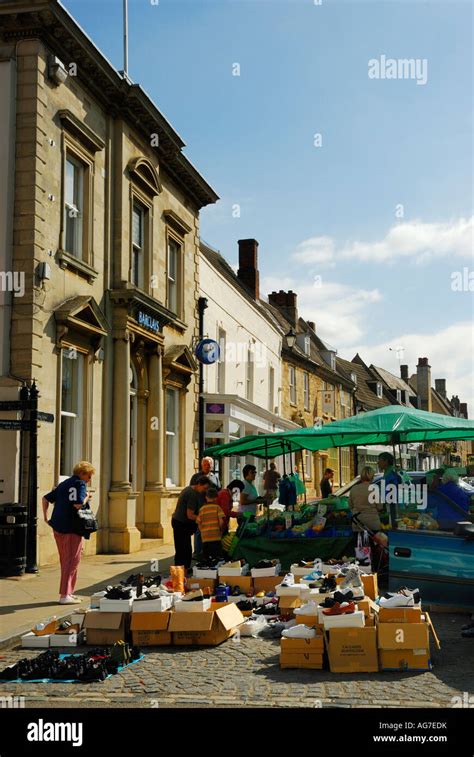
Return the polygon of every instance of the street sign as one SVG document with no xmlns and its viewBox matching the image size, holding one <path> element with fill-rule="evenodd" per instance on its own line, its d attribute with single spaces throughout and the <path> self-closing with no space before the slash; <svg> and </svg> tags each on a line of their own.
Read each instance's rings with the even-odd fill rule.
<svg viewBox="0 0 474 757">
<path fill-rule="evenodd" d="M 17 400 L 15 401 L 0 401 L 0 410 L 7 411 L 18 411 L 32 409 L 34 408 L 34 401 L 30 400 Z"/>
<path fill-rule="evenodd" d="M 30 431 L 32 427 L 31 421 L 11 420 L 0 420 L 0 430 L 17 430 Z"/>
<path fill-rule="evenodd" d="M 51 423 L 54 422 L 54 415 L 49 413 L 41 412 L 37 412 L 37 417 L 38 421 L 42 421 Z"/>
</svg>

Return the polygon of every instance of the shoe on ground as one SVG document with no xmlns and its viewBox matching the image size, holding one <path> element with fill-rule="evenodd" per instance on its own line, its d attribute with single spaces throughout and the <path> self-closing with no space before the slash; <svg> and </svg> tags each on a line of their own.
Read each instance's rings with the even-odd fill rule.
<svg viewBox="0 0 474 757">
<path fill-rule="evenodd" d="M 61 597 L 59 600 L 59 604 L 64 605 L 69 605 L 82 603 L 80 602 L 83 601 L 71 595 L 69 595 L 65 597 Z"/>
<path fill-rule="evenodd" d="M 307 626 L 302 624 L 298 624 L 282 631 L 282 637 L 289 638 L 312 638 L 316 637 L 316 630 Z"/>
</svg>

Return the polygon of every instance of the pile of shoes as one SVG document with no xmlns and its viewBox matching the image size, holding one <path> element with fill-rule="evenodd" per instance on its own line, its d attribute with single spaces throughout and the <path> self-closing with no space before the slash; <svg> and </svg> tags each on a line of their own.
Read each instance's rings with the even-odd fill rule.
<svg viewBox="0 0 474 757">
<path fill-rule="evenodd" d="M 407 587 L 402 587 L 396 592 L 387 592 L 379 596 L 376 602 L 380 607 L 389 608 L 407 608 L 419 606 L 421 602 L 421 597 L 419 589 L 410 589 Z"/>
<path fill-rule="evenodd" d="M 127 586 L 120 585 L 116 586 L 107 586 L 104 597 L 105 599 L 116 600 L 129 600 L 134 598 L 135 594 L 133 588 Z"/>
<path fill-rule="evenodd" d="M 147 588 L 156 587 L 160 586 L 162 579 L 160 574 L 146 576 L 141 573 L 138 574 L 132 574 L 124 581 L 120 581 L 121 585 L 127 588 L 132 587 L 136 588 L 137 597 L 141 596 L 144 589 Z"/>
<path fill-rule="evenodd" d="M 61 656 L 57 651 L 49 650 L 32 659 L 24 658 L 0 672 L 0 680 L 9 681 L 20 679 L 26 681 L 49 679 L 53 680 L 91 682 L 105 680 L 109 675 L 117 673 L 120 668 L 140 658 L 141 653 L 138 647 L 128 645 L 122 641 L 115 643 L 111 651 L 107 648 L 94 648 L 81 655 L 71 655 Z"/>
</svg>

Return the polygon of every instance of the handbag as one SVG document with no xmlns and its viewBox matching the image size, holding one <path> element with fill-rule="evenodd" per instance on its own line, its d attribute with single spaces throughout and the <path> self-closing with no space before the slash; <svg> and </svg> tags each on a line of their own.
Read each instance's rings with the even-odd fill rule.
<svg viewBox="0 0 474 757">
<path fill-rule="evenodd" d="M 98 530 L 98 522 L 91 508 L 89 507 L 83 507 L 80 509 L 75 511 L 72 527 L 74 533 L 87 539 L 89 539 L 91 534 Z"/>
<path fill-rule="evenodd" d="M 356 559 L 363 561 L 367 560 L 371 561 L 371 551 L 370 542 L 368 534 L 364 531 L 365 532 L 359 532 L 357 538 L 357 545 L 355 549 L 355 553 Z"/>
</svg>

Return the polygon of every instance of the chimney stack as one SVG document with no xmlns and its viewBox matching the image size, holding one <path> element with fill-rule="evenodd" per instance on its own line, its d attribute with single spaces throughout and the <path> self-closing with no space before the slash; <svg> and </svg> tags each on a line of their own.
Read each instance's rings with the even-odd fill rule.
<svg viewBox="0 0 474 757">
<path fill-rule="evenodd" d="M 435 389 L 442 397 L 446 399 L 447 398 L 446 391 L 446 379 L 435 379 Z"/>
<path fill-rule="evenodd" d="M 297 294 L 290 290 L 287 292 L 281 290 L 278 292 L 275 291 L 268 295 L 269 303 L 280 310 L 281 312 L 295 329 L 298 322 L 297 298 Z"/>
<path fill-rule="evenodd" d="M 237 274 L 240 281 L 250 290 L 252 297 L 256 300 L 260 298 L 259 285 L 258 256 L 258 242 L 254 239 L 238 240 L 239 250 L 239 268 Z"/>
<path fill-rule="evenodd" d="M 428 358 L 424 357 L 420 357 L 418 360 L 417 371 L 417 393 L 420 400 L 420 409 L 430 412 L 432 411 L 431 382 L 431 367 L 428 362 Z"/>
<path fill-rule="evenodd" d="M 401 379 L 408 383 L 409 376 L 408 369 L 408 365 L 401 365 L 400 367 L 400 371 Z"/>
<path fill-rule="evenodd" d="M 464 416 L 465 419 L 468 419 L 468 414 L 467 403 L 460 403 L 460 412 L 462 416 Z"/>
</svg>

